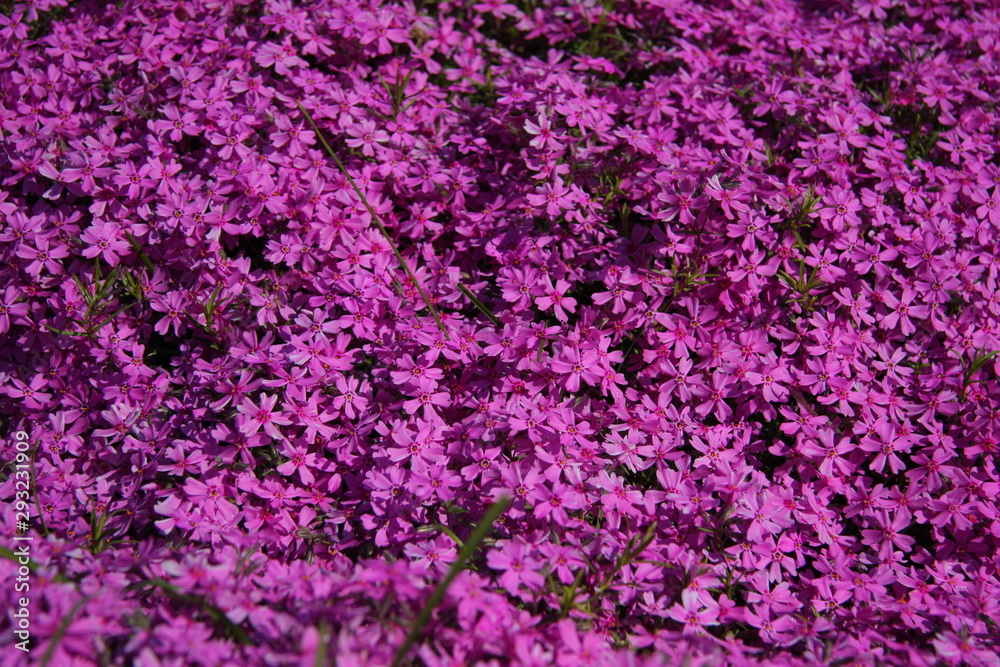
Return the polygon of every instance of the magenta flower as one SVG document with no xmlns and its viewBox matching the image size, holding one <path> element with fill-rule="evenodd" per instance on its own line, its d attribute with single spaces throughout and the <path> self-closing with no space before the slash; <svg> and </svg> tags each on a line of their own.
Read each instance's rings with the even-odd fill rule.
<svg viewBox="0 0 1000 667">
<path fill-rule="evenodd" d="M 12 322 L 12 318 L 22 318 L 29 312 L 29 304 L 25 302 L 18 302 L 21 295 L 20 290 L 13 286 L 7 286 L 0 297 L 0 334 L 5 333 L 10 330 Z"/>
<path fill-rule="evenodd" d="M 602 471 L 592 483 L 597 488 L 603 491 L 600 498 L 603 508 L 608 513 L 612 526 L 617 525 L 621 516 L 628 516 L 637 517 L 643 515 L 637 506 L 643 503 L 644 498 L 642 492 L 634 489 L 626 489 L 624 480 L 618 475 L 606 473 Z"/>
<path fill-rule="evenodd" d="M 575 312 L 577 304 L 577 300 L 573 298 L 564 296 L 570 287 L 570 284 L 561 280 L 557 280 L 554 286 L 546 277 L 546 282 L 542 287 L 542 296 L 536 297 L 535 302 L 538 307 L 543 310 L 547 310 L 552 309 L 559 320 L 563 322 L 568 321 L 568 314 Z"/>
<path fill-rule="evenodd" d="M 38 238 L 35 243 L 35 247 L 24 245 L 19 246 L 16 252 L 17 256 L 29 261 L 25 268 L 26 272 L 34 277 L 39 278 L 43 269 L 54 276 L 63 272 L 63 267 L 59 260 L 69 257 L 69 250 L 64 244 L 59 244 L 53 247 L 49 239 Z"/>
<path fill-rule="evenodd" d="M 907 512 L 900 510 L 891 520 L 888 512 L 883 511 L 876 516 L 876 529 L 862 531 L 862 542 L 871 547 L 878 549 L 880 556 L 887 557 L 891 554 L 894 548 L 898 548 L 901 552 L 909 552 L 916 540 L 912 537 L 900 533 L 909 527 L 911 518 Z"/>
<path fill-rule="evenodd" d="M 9 661 L 21 665 L 50 652 L 50 665 L 488 664 L 492 667 L 696 664 L 997 664 L 1000 412 L 1000 173 L 996 3 L 893 0 L 811 3 L 628 2 L 443 2 L 83 3 L 7 2 L 0 23 L 0 133 L 0 417 L 10 551 L 28 546 L 32 562 L 0 561 L 31 592 L 8 589 Z M 19 595 L 28 595 L 33 657 L 19 647 Z"/>
<path fill-rule="evenodd" d="M 547 215 L 553 218 L 571 207 L 575 201 L 571 189 L 565 186 L 559 178 L 553 182 L 541 185 L 535 193 L 529 194 L 525 197 L 532 206 L 544 207 Z"/>
<path fill-rule="evenodd" d="M 550 363 L 551 369 L 562 376 L 561 382 L 568 391 L 575 392 L 579 390 L 581 380 L 592 386 L 601 380 L 596 368 L 599 356 L 594 350 L 582 351 L 574 346 L 562 350 L 558 357 Z"/>
<path fill-rule="evenodd" d="M 871 464 L 872 471 L 881 472 L 888 465 L 890 470 L 894 473 L 901 471 L 905 464 L 896 452 L 908 452 L 911 448 L 913 443 L 909 436 L 897 434 L 895 427 L 887 421 L 886 417 L 881 417 L 876 423 L 875 432 L 878 436 L 878 440 L 868 437 L 861 439 L 860 450 L 877 453 Z"/>
<path fill-rule="evenodd" d="M 747 530 L 747 539 L 753 542 L 758 542 L 767 535 L 777 533 L 785 522 L 783 513 L 778 504 L 771 500 L 765 499 L 759 494 L 744 496 L 742 504 L 736 511 L 737 515 L 750 519 L 750 523 Z"/>
<path fill-rule="evenodd" d="M 544 112 L 538 115 L 538 122 L 536 123 L 531 120 L 525 120 L 524 125 L 524 130 L 533 137 L 529 142 L 529 145 L 540 150 L 545 150 L 558 151 L 561 147 L 560 140 L 562 134 L 553 130 L 550 120 Z"/>
<path fill-rule="evenodd" d="M 346 140 L 346 144 L 354 148 L 360 148 L 363 154 L 367 156 L 374 156 L 376 147 L 380 144 L 387 142 L 389 140 L 389 136 L 385 131 L 376 129 L 376 125 L 370 121 L 360 121 L 362 122 L 350 126 L 347 131 L 351 138 Z"/>
<path fill-rule="evenodd" d="M 718 612 L 717 605 L 706 606 L 700 597 L 693 592 L 685 589 L 681 594 L 681 602 L 674 604 L 666 613 L 668 617 L 684 625 L 683 632 L 687 634 L 705 634 L 707 628 L 718 624 Z"/>
<path fill-rule="evenodd" d="M 436 408 L 449 405 L 450 399 L 448 392 L 434 390 L 436 383 L 429 379 L 423 379 L 418 383 L 417 387 L 410 392 L 415 397 L 403 402 L 403 409 L 408 414 L 413 414 L 422 409 L 424 419 L 435 420 L 439 418 Z"/>
<path fill-rule="evenodd" d="M 490 568 L 504 572 L 499 578 L 498 582 L 509 594 L 517 596 L 522 585 L 530 589 L 540 589 L 544 584 L 544 579 L 538 569 L 539 563 L 529 556 L 529 551 L 526 544 L 518 539 L 513 539 L 498 545 L 487 554 L 487 563 Z"/>
<path fill-rule="evenodd" d="M 45 409 L 53 397 L 51 393 L 44 391 L 48 386 L 47 378 L 37 373 L 32 378 L 29 384 L 17 378 L 11 378 L 4 391 L 8 397 L 21 400 L 26 408 L 37 410 Z"/>
<path fill-rule="evenodd" d="M 240 432 L 247 436 L 251 436 L 261 430 L 273 438 L 280 440 L 284 437 L 277 426 L 291 424 L 291 420 L 281 413 L 274 410 L 278 397 L 265 394 L 261 394 L 259 404 L 245 397 L 237 408 L 242 417 L 237 420 Z"/>
<path fill-rule="evenodd" d="M 124 240 L 120 232 L 120 228 L 117 224 L 108 222 L 96 222 L 85 230 L 80 238 L 88 247 L 84 249 L 82 254 L 86 257 L 91 258 L 101 256 L 107 264 L 113 267 L 118 265 L 120 255 L 126 254 L 130 247 L 128 241 Z"/>
<path fill-rule="evenodd" d="M 781 366 L 776 366 L 763 372 L 747 372 L 745 375 L 747 380 L 752 384 L 760 387 L 765 399 L 771 402 L 782 402 L 786 400 L 788 396 L 788 389 L 781 383 L 788 382 L 792 380 L 791 376 L 785 368 Z"/>
</svg>

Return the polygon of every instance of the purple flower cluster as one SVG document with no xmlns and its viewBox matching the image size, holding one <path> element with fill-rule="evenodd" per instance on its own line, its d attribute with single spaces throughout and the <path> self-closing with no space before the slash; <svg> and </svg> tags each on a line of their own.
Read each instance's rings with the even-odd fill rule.
<svg viewBox="0 0 1000 667">
<path fill-rule="evenodd" d="M 1000 289 L 1000 14 L 991 0 L 627 0 L 393 1 L 369 0 L 127 0 L 117 3 L 34 0 L 6 4 L 0 19 L 0 392 L 3 535 L 15 535 L 14 431 L 27 431 L 32 447 L 32 654 L 4 649 L 7 665 L 406 665 L 1000 665 L 1000 475 Z M 4 541 L 0 570 L 10 582 L 19 565 Z M 9 613 L 0 620 L 0 640 L 10 646 L 15 628 Z M 12 611 L 20 594 L 5 585 L 0 600 Z M 509 502 L 490 527 L 482 517 Z"/>
</svg>

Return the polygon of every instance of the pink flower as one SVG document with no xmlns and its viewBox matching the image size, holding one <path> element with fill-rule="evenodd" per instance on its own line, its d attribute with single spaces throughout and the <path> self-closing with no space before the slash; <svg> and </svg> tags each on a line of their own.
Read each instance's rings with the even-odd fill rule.
<svg viewBox="0 0 1000 667">
<path fill-rule="evenodd" d="M 568 313 L 573 313 L 576 309 L 577 303 L 576 299 L 564 295 L 570 288 L 570 284 L 562 280 L 557 280 L 554 287 L 551 282 L 546 276 L 545 282 L 542 287 L 543 296 L 536 297 L 535 302 L 538 307 L 543 310 L 553 309 L 557 318 L 564 323 L 568 320 Z"/>
<path fill-rule="evenodd" d="M 558 177 L 554 182 L 542 184 L 535 193 L 525 195 L 528 202 L 534 206 L 544 206 L 547 215 L 554 217 L 573 206 L 576 200 L 571 189 L 566 187 Z"/>
<path fill-rule="evenodd" d="M 403 402 L 403 409 L 408 414 L 413 414 L 422 408 L 425 419 L 434 420 L 439 419 L 435 406 L 442 407 L 449 405 L 451 399 L 447 391 L 434 391 L 436 383 L 432 380 L 426 378 L 418 383 L 416 388 L 409 392 L 415 397 Z"/>
<path fill-rule="evenodd" d="M 633 516 L 641 516 L 641 512 L 635 507 L 643 502 L 643 495 L 641 491 L 625 488 L 625 482 L 623 478 L 617 475 L 601 471 L 592 483 L 597 488 L 605 492 L 601 496 L 601 502 L 606 512 L 618 515 Z"/>
<path fill-rule="evenodd" d="M 673 605 L 666 613 L 668 617 L 684 625 L 683 630 L 685 634 L 706 634 L 705 628 L 711 626 L 718 625 L 718 611 L 717 604 L 707 606 L 695 592 L 686 589 L 681 592 L 681 601 Z"/>
<path fill-rule="evenodd" d="M 558 151 L 561 147 L 561 141 L 562 134 L 552 130 L 551 122 L 545 113 L 538 115 L 538 122 L 536 123 L 530 120 L 525 120 L 524 125 L 524 131 L 533 136 L 529 143 L 532 147 L 542 150 Z"/>
<path fill-rule="evenodd" d="M 756 386 L 760 386 L 765 399 L 771 402 L 784 402 L 788 397 L 788 389 L 780 383 L 792 381 L 791 376 L 785 368 L 781 366 L 776 366 L 762 372 L 746 372 L 746 379 L 752 384 Z"/>
<path fill-rule="evenodd" d="M 53 246 L 50 240 L 40 237 L 36 239 L 34 248 L 24 243 L 16 249 L 16 256 L 30 261 L 25 268 L 26 272 L 36 278 L 40 277 L 43 267 L 50 275 L 57 275 L 63 273 L 63 266 L 58 260 L 69 257 L 69 249 L 65 245 L 60 243 Z"/>
<path fill-rule="evenodd" d="M 487 563 L 490 568 L 503 572 L 498 581 L 510 595 L 520 596 L 519 590 L 522 585 L 530 589 L 540 589 L 546 581 L 539 571 L 539 563 L 529 555 L 528 545 L 519 539 L 500 542 L 487 555 Z"/>
<path fill-rule="evenodd" d="M 101 256 L 107 264 L 113 267 L 118 265 L 119 257 L 127 252 L 130 247 L 128 241 L 121 238 L 120 227 L 115 223 L 95 221 L 92 225 L 85 230 L 80 238 L 88 247 L 84 249 L 82 254 L 86 257 L 91 258 Z"/>
<path fill-rule="evenodd" d="M 13 286 L 6 286 L 0 297 L 0 335 L 10 330 L 12 322 L 12 318 L 22 318 L 29 312 L 29 303 L 18 301 L 22 294 L 20 290 Z"/>
<path fill-rule="evenodd" d="M 378 145 L 389 141 L 389 136 L 385 131 L 377 129 L 376 125 L 371 121 L 365 120 L 347 127 L 347 133 L 351 138 L 347 139 L 345 143 L 354 148 L 361 148 L 362 154 L 369 156 L 375 156 Z"/>
<path fill-rule="evenodd" d="M 865 545 L 878 548 L 880 556 L 887 557 L 892 552 L 894 547 L 899 549 L 903 552 L 909 552 L 916 540 L 912 537 L 900 533 L 909 526 L 911 519 L 910 514 L 904 510 L 896 512 L 894 517 L 890 519 L 889 513 L 883 510 L 875 518 L 877 529 L 862 531 L 862 541 Z"/>
<path fill-rule="evenodd" d="M 747 532 L 747 539 L 751 542 L 759 542 L 767 535 L 776 534 L 785 522 L 782 518 L 782 513 L 777 504 L 772 500 L 767 500 L 760 494 L 744 496 L 740 507 L 736 511 L 737 515 L 751 520 Z"/>
<path fill-rule="evenodd" d="M 260 404 L 254 402 L 249 398 L 244 398 L 237 408 L 242 418 L 238 420 L 240 433 L 250 436 L 262 430 L 273 438 L 280 440 L 284 437 L 277 426 L 291 424 L 291 420 L 286 417 L 281 413 L 276 413 L 274 409 L 279 397 L 266 394 L 260 394 Z"/>
<path fill-rule="evenodd" d="M 833 188 L 829 195 L 829 204 L 819 209 L 820 218 L 829 222 L 831 228 L 836 231 L 841 231 L 848 227 L 856 227 L 861 224 L 861 220 L 857 213 L 862 209 L 862 205 L 853 194 L 851 190 L 838 186 Z"/>
<path fill-rule="evenodd" d="M 601 378 L 597 371 L 597 364 L 600 356 L 593 350 L 582 351 L 575 347 L 563 348 L 557 357 L 550 364 L 551 370 L 563 376 L 561 382 L 569 392 L 579 391 L 581 379 L 591 385 L 597 384 Z"/>
</svg>

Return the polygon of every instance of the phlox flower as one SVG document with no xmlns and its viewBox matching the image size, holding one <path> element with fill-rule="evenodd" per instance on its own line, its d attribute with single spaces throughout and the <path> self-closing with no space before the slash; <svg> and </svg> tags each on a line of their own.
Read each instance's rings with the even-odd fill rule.
<svg viewBox="0 0 1000 667">
<path fill-rule="evenodd" d="M 893 310 L 881 319 L 880 326 L 887 329 L 892 329 L 898 324 L 901 332 L 905 335 L 910 335 L 916 332 L 916 327 L 911 318 L 920 319 L 925 319 L 929 316 L 930 312 L 927 306 L 914 303 L 917 294 L 906 290 L 900 300 L 887 291 L 885 302 Z"/>
<path fill-rule="evenodd" d="M 293 45 L 291 37 L 287 36 L 282 44 L 267 42 L 259 47 L 255 56 L 256 63 L 263 67 L 273 67 L 277 73 L 286 76 L 292 73 L 292 68 L 307 65 L 306 61 L 298 56 L 298 48 Z"/>
<path fill-rule="evenodd" d="M 94 431 L 94 436 L 100 436 L 109 438 L 113 441 L 122 439 L 132 429 L 139 417 L 139 410 L 131 405 L 120 403 L 113 403 L 109 410 L 102 411 L 101 415 L 111 428 L 103 429 L 98 429 Z"/>
<path fill-rule="evenodd" d="M 174 335 L 179 335 L 188 328 L 185 319 L 187 315 L 182 295 L 177 292 L 171 292 L 164 298 L 155 298 L 150 301 L 150 309 L 165 314 L 155 325 L 154 329 L 157 333 L 165 334 L 172 328 Z"/>
<path fill-rule="evenodd" d="M 900 533 L 910 525 L 912 518 L 908 511 L 902 510 L 895 513 L 891 519 L 888 512 L 884 510 L 875 516 L 876 529 L 862 530 L 862 541 L 865 545 L 878 548 L 879 554 L 884 557 L 896 548 L 904 552 L 909 552 L 916 540 L 912 537 Z"/>
<path fill-rule="evenodd" d="M 562 280 L 557 280 L 554 286 L 547 276 L 541 288 L 542 296 L 536 297 L 535 303 L 540 309 L 545 310 L 553 309 L 557 319 L 565 323 L 568 319 L 568 314 L 575 312 L 578 300 L 564 295 L 570 288 L 570 284 Z"/>
<path fill-rule="evenodd" d="M 684 625 L 683 630 L 684 634 L 706 634 L 705 628 L 718 625 L 718 612 L 717 603 L 707 606 L 695 592 L 686 589 L 681 592 L 681 601 L 673 605 L 667 612 L 668 617 Z"/>
<path fill-rule="evenodd" d="M 436 464 L 428 464 L 419 458 L 411 459 L 412 473 L 407 485 L 410 491 L 418 498 L 424 501 L 447 502 L 454 500 L 457 490 L 463 483 L 461 476 L 445 466 Z"/>
<path fill-rule="evenodd" d="M 781 383 L 792 381 L 791 376 L 785 368 L 781 366 L 777 366 L 758 372 L 746 372 L 746 379 L 752 384 L 756 386 L 760 386 L 765 399 L 771 402 L 784 402 L 788 396 L 788 389 Z"/>
<path fill-rule="evenodd" d="M 548 182 L 541 185 L 536 192 L 526 195 L 527 201 L 534 206 L 544 207 L 547 215 L 554 217 L 573 206 L 576 200 L 572 189 L 564 185 L 561 180 L 557 178 L 552 182 Z"/>
<path fill-rule="evenodd" d="M 450 564 L 456 560 L 458 555 L 454 542 L 446 536 L 441 535 L 434 539 L 419 543 L 408 543 L 404 548 L 404 552 L 410 560 L 411 564 L 419 571 L 426 572 L 432 568 L 440 574 L 446 573 Z"/>
<path fill-rule="evenodd" d="M 560 382 L 568 391 L 575 392 L 579 390 L 581 380 L 591 385 L 597 384 L 601 378 L 597 371 L 599 356 L 595 351 L 591 350 L 582 351 L 574 346 L 563 349 L 555 359 L 549 363 L 552 370 L 562 376 Z"/>
<path fill-rule="evenodd" d="M 410 395 L 414 397 L 403 402 L 403 409 L 408 414 L 414 414 L 422 408 L 424 418 L 430 420 L 439 419 L 436 407 L 444 407 L 449 405 L 450 401 L 449 393 L 445 391 L 435 391 L 437 383 L 429 378 L 423 378 L 417 382 L 417 386 L 409 391 Z"/>
<path fill-rule="evenodd" d="M 862 210 L 862 205 L 849 189 L 837 186 L 828 195 L 829 204 L 819 209 L 820 218 L 827 221 L 833 231 L 842 231 L 847 227 L 858 227 L 862 222 L 857 213 Z"/>
<path fill-rule="evenodd" d="M 297 474 L 303 484 L 312 484 L 315 480 L 315 475 L 313 471 L 317 464 L 317 456 L 301 444 L 292 444 L 284 440 L 280 445 L 279 452 L 289 460 L 276 467 L 277 472 L 287 477 Z"/>
<path fill-rule="evenodd" d="M 504 0 L 485 0 L 487 1 L 473 5 L 473 9 L 478 12 L 485 13 L 489 13 L 496 17 L 501 19 L 507 16 L 515 16 L 519 11 L 515 5 L 509 3 Z"/>
<path fill-rule="evenodd" d="M 360 40 L 362 44 L 369 44 L 375 41 L 379 55 L 392 53 L 392 43 L 405 43 L 409 37 L 406 30 L 396 27 L 392 27 L 395 19 L 393 12 L 386 9 L 380 9 L 375 16 L 368 14 L 361 17 L 357 23 L 361 32 Z"/>
<path fill-rule="evenodd" d="M 0 335 L 10 330 L 12 322 L 12 318 L 22 318 L 29 312 L 29 304 L 26 302 L 19 302 L 22 293 L 16 286 L 6 286 L 0 296 Z"/>
<path fill-rule="evenodd" d="M 781 260 L 776 256 L 765 261 L 765 253 L 759 250 L 755 250 L 747 255 L 742 255 L 737 268 L 726 272 L 729 279 L 736 282 L 746 279 L 751 290 L 757 290 L 763 287 L 766 278 L 776 274 Z"/>
<path fill-rule="evenodd" d="M 291 424 L 291 420 L 282 413 L 274 411 L 278 399 L 277 395 L 272 396 L 265 393 L 260 395 L 259 404 L 249 398 L 244 398 L 236 410 L 243 416 L 237 420 L 240 432 L 245 435 L 250 436 L 262 430 L 274 439 L 280 440 L 284 437 L 277 426 Z"/>
<path fill-rule="evenodd" d="M 638 517 L 643 513 L 636 506 L 643 504 L 643 493 L 638 490 L 625 488 L 625 480 L 620 476 L 601 471 L 592 482 L 593 486 L 605 492 L 601 495 L 601 502 L 607 514 L 612 525 L 616 525 L 622 515 Z"/>
<path fill-rule="evenodd" d="M 765 606 L 747 607 L 744 617 L 744 622 L 758 629 L 762 639 L 782 645 L 788 645 L 796 641 L 794 634 L 796 627 L 796 623 L 793 617 L 787 614 L 778 615 Z"/>
<path fill-rule="evenodd" d="M 860 447 L 863 451 L 872 452 L 876 454 L 870 465 L 873 471 L 882 472 L 887 464 L 893 474 L 901 471 L 905 465 L 902 459 L 898 456 L 898 452 L 908 452 L 914 443 L 909 436 L 898 434 L 896 429 L 884 416 L 877 420 L 875 428 L 878 439 L 868 437 L 862 438 Z"/>
<path fill-rule="evenodd" d="M 29 261 L 24 271 L 36 278 L 40 277 L 43 267 L 49 274 L 56 275 L 62 273 L 63 267 L 58 260 L 68 258 L 69 250 L 65 245 L 60 243 L 53 245 L 49 239 L 38 237 L 35 242 L 34 247 L 26 244 L 20 245 L 16 251 L 16 255 Z"/>
<path fill-rule="evenodd" d="M 737 515 L 751 520 L 747 530 L 747 539 L 751 542 L 759 542 L 765 535 L 778 533 L 784 522 L 781 518 L 781 513 L 777 504 L 771 500 L 765 499 L 759 494 L 753 494 L 744 497 L 740 506 L 736 511 Z"/>
<path fill-rule="evenodd" d="M 993 667 L 1000 665 L 1000 661 L 994 649 L 982 646 L 980 641 L 974 636 L 949 631 L 938 634 L 932 642 L 938 655 L 950 664 L 979 665 Z"/>
<path fill-rule="evenodd" d="M 487 553 L 487 563 L 490 568 L 504 572 L 499 578 L 498 583 L 511 595 L 519 596 L 521 585 L 533 590 L 541 588 L 545 581 L 539 570 L 539 563 L 530 556 L 530 551 L 527 544 L 518 537 L 513 540 L 498 542 L 494 549 Z"/>
<path fill-rule="evenodd" d="M 29 384 L 18 378 L 11 378 L 7 384 L 3 387 L 3 391 L 8 397 L 21 400 L 26 408 L 34 410 L 44 409 L 52 399 L 52 394 L 45 391 L 49 384 L 44 376 L 40 374 L 34 374 Z"/>
<path fill-rule="evenodd" d="M 96 221 L 85 230 L 80 238 L 88 246 L 81 252 L 85 257 L 92 258 L 101 256 L 107 264 L 113 267 L 118 265 L 120 256 L 126 254 L 130 247 L 128 241 L 122 238 L 120 227 L 116 223 Z"/>
<path fill-rule="evenodd" d="M 735 188 L 727 183 L 721 183 L 718 175 L 713 175 L 709 180 L 705 188 L 705 192 L 712 199 L 718 201 L 723 213 L 727 219 L 732 220 L 740 213 L 746 213 L 750 210 L 746 203 L 741 200 L 746 197 L 738 183 Z"/>
<path fill-rule="evenodd" d="M 385 131 L 377 129 L 376 125 L 371 121 L 365 120 L 348 127 L 347 132 L 350 137 L 345 143 L 349 146 L 355 148 L 361 148 L 362 154 L 369 156 L 374 156 L 376 147 L 380 144 L 389 141 L 389 135 Z"/>
<path fill-rule="evenodd" d="M 536 123 L 529 119 L 524 121 L 524 130 L 533 137 L 529 142 L 530 146 L 542 150 L 558 151 L 561 147 L 561 141 L 562 133 L 554 131 L 552 128 L 551 122 L 545 113 L 538 115 L 538 122 Z"/>
</svg>

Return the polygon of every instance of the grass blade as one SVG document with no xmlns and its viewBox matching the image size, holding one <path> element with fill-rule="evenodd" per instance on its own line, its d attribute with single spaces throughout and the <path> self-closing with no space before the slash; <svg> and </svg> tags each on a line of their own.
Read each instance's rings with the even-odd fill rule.
<svg viewBox="0 0 1000 667">
<path fill-rule="evenodd" d="M 396 257 L 415 286 L 434 318 L 439 328 L 443 333 L 446 339 L 451 340 L 435 306 L 431 303 L 415 275 L 404 258 L 375 211 L 346 168 L 327 141 L 321 130 L 316 124 L 309 113 L 299 101 L 295 100 L 297 106 L 315 132 L 326 152 L 335 162 L 338 168 L 345 177 L 364 205 L 371 216 L 377 227 L 392 249 Z"/>
<path fill-rule="evenodd" d="M 460 283 L 456 286 L 475 306 L 479 310 L 498 327 L 502 328 L 503 324 L 501 320 L 496 316 L 483 304 L 481 300 L 466 287 Z"/>
<path fill-rule="evenodd" d="M 56 648 L 64 635 L 68 631 L 73 619 L 80 608 L 90 600 L 90 597 L 84 597 L 79 600 L 61 620 L 52 637 L 48 646 L 39 663 L 39 667 L 47 667 L 53 656 Z"/>
<path fill-rule="evenodd" d="M 318 626 L 318 632 L 319 638 L 314 663 L 314 667 L 327 667 L 328 663 L 327 652 L 328 654 L 328 637 L 329 629 L 325 621 L 321 621 Z"/>
<path fill-rule="evenodd" d="M 154 266 L 151 260 L 145 253 L 141 245 L 138 241 L 130 232 L 126 231 L 125 234 L 130 244 L 139 256 L 141 261 L 150 271 L 154 271 Z"/>
<path fill-rule="evenodd" d="M 248 645 L 252 642 L 242 627 L 231 620 L 222 609 L 209 602 L 201 595 L 183 593 L 178 587 L 160 578 L 155 578 L 133 583 L 126 590 L 134 590 L 145 587 L 150 587 L 159 589 L 172 599 L 179 602 L 191 604 L 200 608 L 202 612 L 206 614 L 220 631 L 224 637 L 228 638 L 241 645 Z"/>
<path fill-rule="evenodd" d="M 423 630 L 430 620 L 433 611 L 443 598 L 448 588 L 474 554 L 481 543 L 492 529 L 495 522 L 507 509 L 511 503 L 511 499 L 505 496 L 489 507 L 482 519 L 476 526 L 460 551 L 458 558 L 451 566 L 445 577 L 437 585 L 414 622 L 403 644 L 396 653 L 392 666 L 397 667 L 402 663 L 411 647 L 417 642 Z"/>
</svg>

